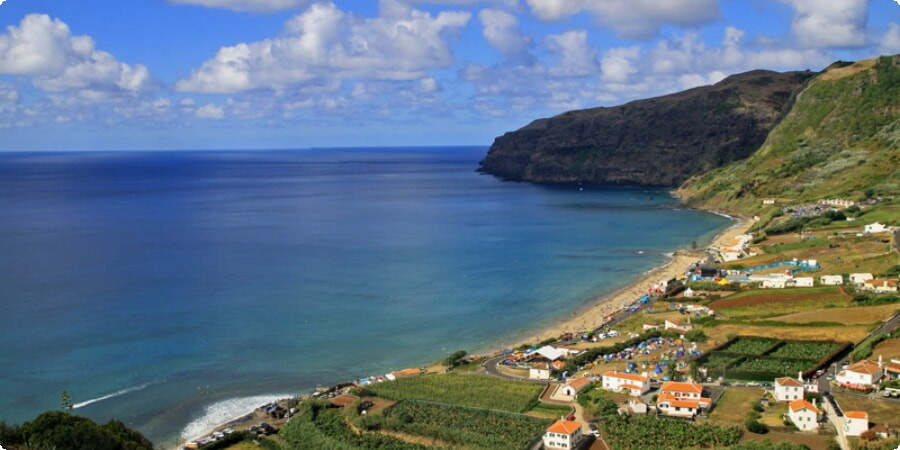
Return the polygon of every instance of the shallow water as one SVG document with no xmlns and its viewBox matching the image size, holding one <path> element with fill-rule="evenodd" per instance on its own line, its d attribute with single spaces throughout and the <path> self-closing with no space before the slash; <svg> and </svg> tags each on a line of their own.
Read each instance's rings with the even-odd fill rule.
<svg viewBox="0 0 900 450">
<path fill-rule="evenodd" d="M 532 327 L 564 317 L 593 297 L 617 289 L 650 268 L 666 261 L 666 252 L 710 238 L 730 223 L 725 217 L 679 208 L 663 189 L 549 187 L 504 182 L 474 172 L 484 147 L 411 149 L 338 149 L 295 151 L 0 154 L 0 368 L 0 419 L 18 423 L 59 405 L 60 391 L 68 390 L 80 413 L 102 421 L 114 417 L 138 428 L 156 442 L 168 441 L 206 415 L 232 416 L 270 395 L 302 392 L 317 386 L 426 363 L 453 351 L 499 346 Z"/>
</svg>

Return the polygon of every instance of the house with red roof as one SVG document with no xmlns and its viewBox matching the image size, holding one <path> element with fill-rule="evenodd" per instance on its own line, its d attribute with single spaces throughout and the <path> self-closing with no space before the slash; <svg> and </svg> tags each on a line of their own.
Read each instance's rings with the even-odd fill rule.
<svg viewBox="0 0 900 450">
<path fill-rule="evenodd" d="M 583 438 L 581 430 L 583 424 L 579 422 L 562 420 L 556 420 L 546 431 L 543 437 L 543 445 L 545 449 L 550 449 L 569 450 L 574 448 L 580 443 Z"/>
<path fill-rule="evenodd" d="M 677 382 L 667 382 L 663 384 L 657 397 L 657 408 L 661 414 L 670 416 L 691 418 L 702 413 L 702 411 L 708 409 L 712 403 L 711 399 L 703 396 L 703 386 L 692 382 L 687 383 Z"/>
<path fill-rule="evenodd" d="M 882 368 L 882 364 L 867 360 L 863 360 L 855 363 L 840 372 L 835 378 L 835 382 L 842 386 L 854 389 L 864 389 L 862 390 L 872 389 L 877 382 L 883 377 L 884 373 Z"/>
<path fill-rule="evenodd" d="M 565 396 L 573 398 L 577 398 L 577 394 L 581 392 L 589 386 L 590 386 L 593 380 L 587 377 L 582 377 L 584 378 L 579 378 L 568 381 L 566 385 L 561 388 L 561 393 Z"/>
<path fill-rule="evenodd" d="M 818 429 L 819 425 L 818 423 L 821 412 L 815 405 L 803 399 L 790 402 L 788 409 L 788 417 L 796 427 L 802 431 L 813 431 Z"/>
<path fill-rule="evenodd" d="M 787 402 L 802 399 L 804 398 L 804 384 L 797 379 L 786 377 L 781 378 L 777 378 L 774 383 L 774 397 L 776 401 Z"/>
<path fill-rule="evenodd" d="M 650 390 L 650 381 L 648 377 L 636 374 L 613 371 L 609 371 L 602 375 L 602 385 L 603 389 L 615 392 L 619 392 L 624 391 L 629 394 L 636 397 L 646 393 Z"/>
<path fill-rule="evenodd" d="M 853 436 L 857 437 L 869 430 L 869 418 L 867 412 L 863 411 L 844 411 L 845 425 L 844 431 L 847 436 Z"/>
<path fill-rule="evenodd" d="M 885 372 L 885 376 L 892 380 L 900 379 L 900 360 L 896 359 L 891 359 L 888 364 L 884 368 Z"/>
</svg>

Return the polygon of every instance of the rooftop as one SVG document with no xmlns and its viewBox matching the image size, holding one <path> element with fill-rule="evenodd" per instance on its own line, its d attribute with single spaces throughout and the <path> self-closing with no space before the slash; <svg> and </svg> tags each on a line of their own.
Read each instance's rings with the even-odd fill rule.
<svg viewBox="0 0 900 450">
<path fill-rule="evenodd" d="M 547 430 L 547 432 L 550 432 L 571 435 L 581 428 L 582 423 L 573 421 L 558 420 L 550 426 Z"/>
</svg>

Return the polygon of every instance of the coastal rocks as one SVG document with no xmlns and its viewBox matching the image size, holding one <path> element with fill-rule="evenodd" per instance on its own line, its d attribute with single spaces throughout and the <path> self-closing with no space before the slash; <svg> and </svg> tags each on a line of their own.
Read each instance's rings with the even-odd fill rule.
<svg viewBox="0 0 900 450">
<path fill-rule="evenodd" d="M 692 176 L 749 156 L 762 145 L 770 131 L 789 109 L 794 96 L 815 73 L 809 71 L 780 73 L 760 70 L 731 76 L 716 84 L 661 97 L 637 101 L 611 108 L 602 107 L 568 112 L 551 118 L 539 119 L 520 129 L 497 138 L 480 165 L 479 171 L 510 180 L 560 184 L 566 183 L 677 186 Z"/>
</svg>

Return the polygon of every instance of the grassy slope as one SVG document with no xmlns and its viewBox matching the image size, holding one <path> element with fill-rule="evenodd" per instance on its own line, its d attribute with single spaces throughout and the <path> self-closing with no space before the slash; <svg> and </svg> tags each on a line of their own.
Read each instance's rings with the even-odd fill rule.
<svg viewBox="0 0 900 450">
<path fill-rule="evenodd" d="M 747 215 L 762 214 L 766 212 L 760 198 L 775 197 L 792 203 L 835 197 L 857 199 L 867 188 L 884 195 L 900 195 L 900 74 L 900 55 L 859 62 L 843 68 L 830 68 L 815 78 L 798 97 L 792 110 L 772 132 L 761 149 L 747 159 L 710 172 L 687 182 L 678 192 L 689 204 Z"/>
</svg>

